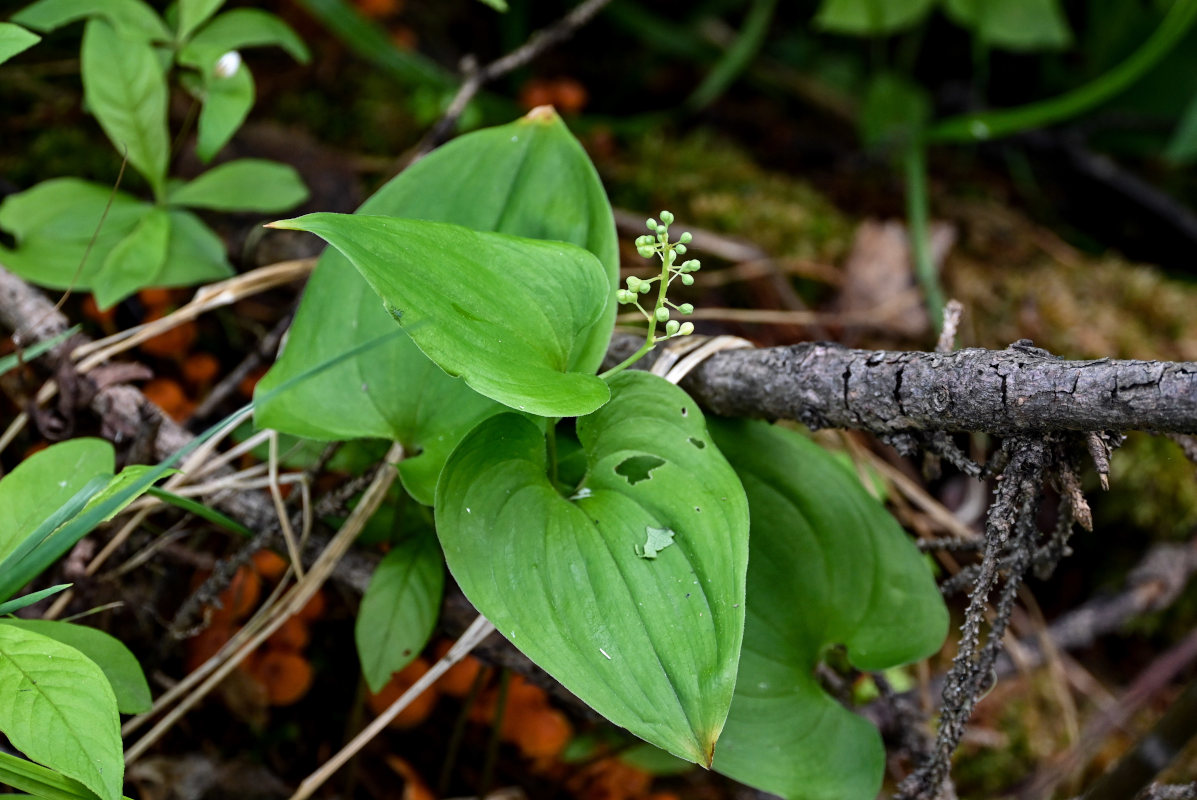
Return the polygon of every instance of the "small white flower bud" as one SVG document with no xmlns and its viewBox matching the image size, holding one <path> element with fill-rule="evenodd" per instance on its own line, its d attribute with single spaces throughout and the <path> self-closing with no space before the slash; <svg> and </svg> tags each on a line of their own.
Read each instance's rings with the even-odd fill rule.
<svg viewBox="0 0 1197 800">
<path fill-rule="evenodd" d="M 219 58 L 214 67 L 213 72 L 214 76 L 218 78 L 230 78 L 236 74 L 242 64 L 242 59 L 238 51 L 233 50 L 225 53 Z"/>
</svg>

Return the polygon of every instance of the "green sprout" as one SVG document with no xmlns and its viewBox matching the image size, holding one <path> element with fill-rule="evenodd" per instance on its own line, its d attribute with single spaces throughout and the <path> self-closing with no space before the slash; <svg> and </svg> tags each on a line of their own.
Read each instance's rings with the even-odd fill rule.
<svg viewBox="0 0 1197 800">
<path fill-rule="evenodd" d="M 649 324 L 644 345 L 627 359 L 599 376 L 606 378 L 627 368 L 653 349 L 656 343 L 676 337 L 690 335 L 694 330 L 693 322 L 671 319 L 671 309 L 682 315 L 693 314 L 694 307 L 691 303 L 675 304 L 667 298 L 668 287 L 677 279 L 686 287 L 695 283 L 693 274 L 702 267 L 697 259 L 689 259 L 677 264 L 678 257 L 686 254 L 692 235 L 684 231 L 675 242 L 670 240 L 669 227 L 674 222 L 674 214 L 664 209 L 660 214 L 660 222 L 650 217 L 645 223 L 650 233 L 637 238 L 634 243 L 640 255 L 646 258 L 659 257 L 661 264 L 661 273 L 647 280 L 632 276 L 626 278 L 626 288 L 617 290 L 616 299 L 622 305 L 634 305 L 645 317 Z M 655 302 L 650 312 L 641 303 L 641 296 L 651 293 L 654 283 L 658 284 Z M 657 335 L 658 324 L 664 324 L 664 335 Z"/>
</svg>

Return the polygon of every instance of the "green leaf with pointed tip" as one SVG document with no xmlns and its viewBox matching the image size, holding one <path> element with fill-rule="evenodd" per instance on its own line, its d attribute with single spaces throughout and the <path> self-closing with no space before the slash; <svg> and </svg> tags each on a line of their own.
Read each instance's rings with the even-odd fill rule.
<svg viewBox="0 0 1197 800">
<path fill-rule="evenodd" d="M 996 3 L 989 0 L 945 0 L 944 7 L 949 16 L 958 24 L 971 30 L 985 45 L 1016 51 L 1060 49 L 1072 44 L 1072 35 L 1065 15 L 1057 0 L 1002 0 Z"/>
<path fill-rule="evenodd" d="M 202 82 L 202 107 L 198 118 L 196 151 L 201 161 L 207 163 L 225 146 L 246 119 L 253 105 L 256 91 L 252 75 L 243 62 L 232 75 L 226 77 L 208 73 Z"/>
<path fill-rule="evenodd" d="M 367 279 L 395 319 L 429 358 L 451 375 L 461 376 L 472 389 L 509 407 L 542 416 L 583 416 L 603 405 L 610 395 L 606 384 L 591 373 L 575 371 L 579 356 L 587 347 L 592 326 L 611 302 L 603 266 L 593 254 L 574 245 L 470 230 L 453 224 L 373 216 L 319 213 L 274 223 L 272 227 L 313 232 L 341 251 Z"/>
<path fill-rule="evenodd" d="M 822 690 L 813 669 L 827 646 L 844 644 L 851 663 L 864 670 L 878 670 L 930 656 L 941 646 L 947 631 L 948 613 L 923 558 L 891 516 L 861 486 L 855 476 L 815 444 L 793 432 L 754 420 L 712 421 L 712 437 L 738 473 L 748 497 L 752 520 L 745 634 L 734 700 L 713 768 L 757 788 L 794 800 L 871 800 L 880 788 L 885 756 L 879 733 L 868 721 L 846 710 Z"/>
<path fill-rule="evenodd" d="M 151 207 L 129 234 L 114 245 L 105 258 L 100 270 L 91 282 L 97 305 L 100 309 L 106 309 L 145 286 L 160 285 L 158 277 L 165 264 L 170 236 L 170 217 L 167 211 L 158 207 Z"/>
<path fill-rule="evenodd" d="M 731 701 L 743 629 L 745 572 L 748 554 L 748 509 L 737 477 L 711 441 L 698 406 L 681 390 L 656 376 L 625 371 L 611 379 L 612 401 L 576 424 L 588 464 L 587 474 L 571 498 L 562 497 L 546 474 L 546 444 L 543 432 L 524 416 L 505 414 L 490 418 L 469 433 L 446 463 L 437 491 L 436 525 L 449 567 L 468 599 L 516 646 L 599 713 L 651 743 L 688 760 L 709 765 Z M 649 561 L 637 555 L 649 528 L 674 530 L 674 542 Z"/>
<path fill-rule="evenodd" d="M 178 22 L 176 39 L 185 42 L 194 30 L 207 21 L 223 4 L 226 0 L 179 0 L 177 7 Z"/>
<path fill-rule="evenodd" d="M 889 34 L 914 25 L 928 13 L 935 4 L 935 0 L 823 0 L 814 21 L 817 28 L 834 33 L 862 36 L 871 36 Z"/>
<path fill-rule="evenodd" d="M 120 800 L 123 774 L 122 748 L 116 699 L 111 686 L 98 666 L 77 650 L 43 635 L 11 625 L 0 625 L 0 729 L 18 749 L 31 759 L 77 780 L 105 800 Z"/>
<path fill-rule="evenodd" d="M 39 41 L 41 37 L 15 24 L 0 22 L 0 64 L 31 47 Z"/>
<path fill-rule="evenodd" d="M 53 445 L 28 457 L 0 481 L 0 537 L 0 560 L 9 555 L 42 521 L 95 477 L 112 475 L 115 468 L 114 450 L 109 443 L 100 439 L 81 437 Z"/>
<path fill-rule="evenodd" d="M 441 147 L 384 185 L 358 212 L 458 223 L 471 228 L 569 242 L 586 248 L 601 259 L 613 294 L 618 281 L 618 248 L 611 209 L 597 174 L 581 147 L 557 116 L 540 114 L 505 125 L 470 133 Z M 399 440 L 414 456 L 399 464 L 404 487 L 420 502 L 431 506 L 442 464 L 457 443 L 478 421 L 503 409 L 438 368 L 405 336 L 347 361 L 256 407 L 257 424 L 316 439 L 375 437 Z M 363 277 L 332 247 L 325 252 L 307 286 L 282 355 L 258 386 L 256 398 L 306 369 L 394 329 L 395 324 Z M 592 347 L 578 365 L 580 371 L 597 368 L 605 352 L 616 309 L 612 302 L 594 327 Z"/>
<path fill-rule="evenodd" d="M 85 27 L 80 57 L 85 101 L 118 153 L 126 156 L 129 163 L 143 175 L 158 194 L 164 186 L 169 148 L 167 124 L 167 83 L 153 46 L 147 40 L 123 36 L 105 20 L 94 17 Z"/>
<path fill-rule="evenodd" d="M 126 714 L 134 714 L 144 712 L 150 708 L 152 701 L 151 693 L 141 668 L 133 654 L 119 640 L 96 628 L 61 621 L 20 619 L 0 619 L 0 625 L 10 625 L 45 636 L 74 648 L 93 661 L 103 672 L 113 690 L 119 712 Z"/>
<path fill-rule="evenodd" d="M 419 655 L 429 640 L 439 614 L 444 585 L 444 565 L 437 539 L 429 529 L 407 538 L 387 554 L 379 564 L 363 597 L 355 627 L 355 639 L 365 678 L 372 692 L 378 693 L 394 673 L 404 668 Z"/>
<path fill-rule="evenodd" d="M 43 32 L 48 32 L 81 19 L 96 17 L 104 18 L 118 31 L 125 35 L 135 35 L 151 40 L 169 40 L 170 32 L 156 12 L 148 5 L 140 0 L 41 0 L 26 7 L 12 17 L 12 21 Z"/>
<path fill-rule="evenodd" d="M 291 27 L 274 14 L 256 8 L 239 8 L 222 13 L 203 26 L 179 52 L 178 63 L 206 72 L 210 71 L 218 59 L 226 52 L 252 47 L 279 46 L 299 62 L 306 63 L 311 58 L 307 46 Z"/>
<path fill-rule="evenodd" d="M 172 189 L 168 194 L 167 200 L 170 204 L 225 211 L 247 211 L 270 212 L 292 208 L 307 199 L 308 191 L 296 170 L 291 166 L 266 160 L 246 158 L 224 163 L 207 171 L 190 181 Z"/>
<path fill-rule="evenodd" d="M 0 260 L 7 268 L 38 285 L 57 289 L 74 288 L 88 291 L 105 258 L 114 246 L 131 232 L 152 206 L 122 192 L 113 193 L 111 188 L 72 178 L 60 178 L 46 181 L 18 194 L 7 197 L 0 205 L 0 225 L 14 236 L 17 246 L 11 250 L 0 246 Z M 94 234 L 96 241 L 89 252 L 88 245 Z M 111 196 L 112 202 L 106 217 L 103 216 Z"/>
</svg>

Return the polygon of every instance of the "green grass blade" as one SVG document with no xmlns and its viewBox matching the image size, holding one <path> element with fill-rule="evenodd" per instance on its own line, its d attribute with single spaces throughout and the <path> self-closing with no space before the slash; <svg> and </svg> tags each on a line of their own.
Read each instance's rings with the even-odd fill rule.
<svg viewBox="0 0 1197 800">
<path fill-rule="evenodd" d="M 145 493 L 153 496 L 192 514 L 240 535 L 251 538 L 254 533 L 243 525 L 218 511 L 190 498 L 184 497 L 164 489 L 152 486 Z"/>
<path fill-rule="evenodd" d="M 67 339 L 72 335 L 80 330 L 80 326 L 76 325 L 46 340 L 24 349 L 21 354 L 13 354 L 0 358 L 0 376 L 23 362 L 30 362 Z"/>
</svg>

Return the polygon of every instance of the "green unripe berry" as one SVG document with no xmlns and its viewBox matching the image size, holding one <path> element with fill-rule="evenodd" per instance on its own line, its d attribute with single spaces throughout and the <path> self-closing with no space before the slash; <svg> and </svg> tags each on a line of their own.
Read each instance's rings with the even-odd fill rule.
<svg viewBox="0 0 1197 800">
<path fill-rule="evenodd" d="M 644 258 L 651 258 L 655 253 L 655 248 L 650 245 L 644 245 L 637 248 L 637 252 Z"/>
<path fill-rule="evenodd" d="M 692 240 L 692 236 L 690 232 L 683 232 L 679 238 L 679 242 L 683 244 L 689 244 Z"/>
<path fill-rule="evenodd" d="M 694 279 L 692 275 L 688 274 L 681 274 L 681 281 L 684 285 L 689 286 L 694 283 Z"/>
<path fill-rule="evenodd" d="M 669 320 L 669 310 L 664 307 L 659 307 L 654 311 L 657 321 L 662 322 Z"/>
<path fill-rule="evenodd" d="M 628 304 L 635 301 L 635 297 L 634 293 L 624 289 L 617 290 L 617 301 L 621 304 Z"/>
<path fill-rule="evenodd" d="M 640 282 L 636 291 L 637 291 L 641 294 L 647 294 L 651 289 L 651 282 Z"/>
<path fill-rule="evenodd" d="M 694 310 L 694 306 L 689 303 L 682 303 L 678 308 L 679 312 L 685 315 L 692 314 Z"/>
<path fill-rule="evenodd" d="M 667 335 L 672 336 L 678 334 L 680 326 L 678 322 L 674 320 L 670 320 L 666 325 L 666 331 Z"/>
<path fill-rule="evenodd" d="M 646 221 L 646 227 L 651 231 L 655 231 L 657 228 L 657 222 L 652 218 L 648 218 Z"/>
<path fill-rule="evenodd" d="M 689 335 L 694 332 L 694 327 L 693 323 L 688 321 L 681 324 L 679 334 L 683 336 Z"/>
<path fill-rule="evenodd" d="M 678 243 L 680 244 L 675 245 L 674 250 L 677 254 L 683 254 L 687 252 L 687 248 L 686 248 L 685 244 Z"/>
<path fill-rule="evenodd" d="M 642 280 L 636 276 L 630 276 L 626 279 L 626 283 L 628 290 L 637 291 L 639 286 Z"/>
<path fill-rule="evenodd" d="M 674 215 L 670 212 L 666 210 L 660 211 L 660 218 L 662 222 L 667 226 L 673 223 L 674 219 Z"/>
</svg>

